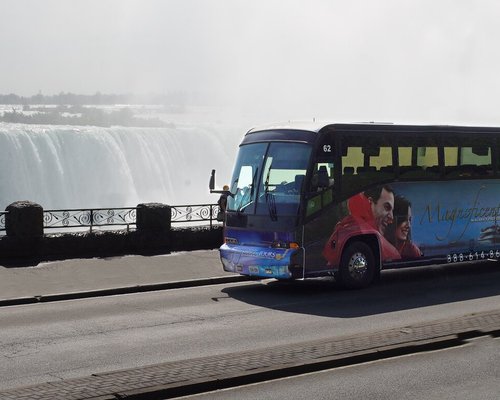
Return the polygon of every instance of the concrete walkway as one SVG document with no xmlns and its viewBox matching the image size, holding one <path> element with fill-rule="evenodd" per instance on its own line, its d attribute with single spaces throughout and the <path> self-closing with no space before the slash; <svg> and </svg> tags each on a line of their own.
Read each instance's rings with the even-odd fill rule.
<svg viewBox="0 0 500 400">
<path fill-rule="evenodd" d="M 61 299 L 65 295 L 73 297 L 87 297 L 93 293 L 109 294 L 146 290 L 152 290 L 174 284 L 181 285 L 192 285 L 222 281 L 240 280 L 244 277 L 223 271 L 219 256 L 218 250 L 201 250 L 197 251 L 173 253 L 168 255 L 148 256 L 123 256 L 119 257 L 69 260 L 41 263 L 35 266 L 27 267 L 0 266 L 0 305 L 10 305 L 30 302 L 30 298 L 54 298 Z"/>
</svg>

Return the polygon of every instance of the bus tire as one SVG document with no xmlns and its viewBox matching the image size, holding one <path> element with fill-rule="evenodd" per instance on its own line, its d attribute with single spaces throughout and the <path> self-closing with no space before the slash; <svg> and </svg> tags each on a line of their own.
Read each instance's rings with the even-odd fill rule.
<svg viewBox="0 0 500 400">
<path fill-rule="evenodd" d="M 375 278 L 377 269 L 372 249 L 364 242 L 359 241 L 349 244 L 342 254 L 339 270 L 336 276 L 342 286 L 351 289 L 357 289 L 369 286 Z"/>
</svg>

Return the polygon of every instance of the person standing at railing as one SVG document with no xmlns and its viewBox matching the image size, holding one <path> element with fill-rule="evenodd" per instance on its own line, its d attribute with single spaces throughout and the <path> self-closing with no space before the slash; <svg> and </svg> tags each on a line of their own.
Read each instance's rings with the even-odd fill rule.
<svg viewBox="0 0 500 400">
<path fill-rule="evenodd" d="M 219 207 L 219 211 L 217 215 L 217 220 L 221 222 L 224 221 L 224 216 L 227 206 L 227 200 L 229 193 L 229 188 L 228 184 L 223 186 L 223 191 L 224 191 L 219 198 L 217 203 Z"/>
</svg>

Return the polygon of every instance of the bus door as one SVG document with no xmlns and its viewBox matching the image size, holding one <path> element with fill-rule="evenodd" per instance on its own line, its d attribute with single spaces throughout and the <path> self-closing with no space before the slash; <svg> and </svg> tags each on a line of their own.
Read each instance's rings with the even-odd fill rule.
<svg viewBox="0 0 500 400">
<path fill-rule="evenodd" d="M 334 149 L 333 136 L 326 136 L 324 141 L 319 145 L 305 192 L 304 199 L 305 211 L 305 223 L 303 226 L 303 239 L 305 255 L 305 275 L 313 276 L 316 272 L 320 274 L 329 269 L 322 252 L 325 242 L 331 233 L 333 228 L 331 222 L 335 217 L 329 214 L 336 213 L 336 208 L 334 202 L 336 197 L 335 193 L 337 174 L 335 166 L 335 154 Z"/>
</svg>

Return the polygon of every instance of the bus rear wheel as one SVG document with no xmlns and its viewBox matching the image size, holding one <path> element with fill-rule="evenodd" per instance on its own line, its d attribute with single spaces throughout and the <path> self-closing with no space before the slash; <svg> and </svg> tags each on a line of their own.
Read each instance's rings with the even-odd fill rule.
<svg viewBox="0 0 500 400">
<path fill-rule="evenodd" d="M 345 249 L 342 255 L 339 270 L 336 277 L 340 284 L 345 287 L 351 289 L 357 289 L 369 286 L 373 281 L 376 275 L 376 266 L 373 252 L 369 245 L 363 242 L 353 242 Z"/>
</svg>

